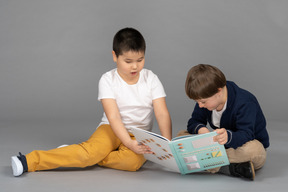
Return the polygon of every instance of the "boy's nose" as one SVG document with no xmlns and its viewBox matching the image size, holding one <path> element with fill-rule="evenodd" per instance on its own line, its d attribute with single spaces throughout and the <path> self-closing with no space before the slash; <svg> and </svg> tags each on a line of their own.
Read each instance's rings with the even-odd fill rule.
<svg viewBox="0 0 288 192">
<path fill-rule="evenodd" d="M 132 67 L 133 69 L 137 69 L 137 63 L 133 63 Z"/>
<path fill-rule="evenodd" d="M 205 105 L 199 102 L 198 104 L 200 108 L 203 108 L 204 106 Z"/>
</svg>

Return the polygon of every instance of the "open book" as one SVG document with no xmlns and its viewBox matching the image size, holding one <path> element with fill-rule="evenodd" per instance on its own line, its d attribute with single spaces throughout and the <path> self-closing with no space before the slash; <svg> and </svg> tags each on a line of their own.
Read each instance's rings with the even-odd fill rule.
<svg viewBox="0 0 288 192">
<path fill-rule="evenodd" d="M 150 147 L 153 154 L 144 154 L 144 157 L 148 160 L 161 165 L 171 170 L 172 171 L 179 172 L 182 174 L 186 174 L 196 172 L 213 168 L 230 164 L 224 147 L 217 142 L 213 142 L 213 138 L 216 134 L 216 132 L 212 132 L 204 134 L 183 136 L 174 138 L 171 141 L 164 137 L 158 134 L 141 129 L 136 128 L 132 128 L 130 131 L 132 132 L 138 142 Z"/>
</svg>

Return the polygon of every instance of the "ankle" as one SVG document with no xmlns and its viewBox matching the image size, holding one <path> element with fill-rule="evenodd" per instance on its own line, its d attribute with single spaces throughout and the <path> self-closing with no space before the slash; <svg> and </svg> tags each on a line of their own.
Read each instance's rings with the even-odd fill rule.
<svg viewBox="0 0 288 192">
<path fill-rule="evenodd" d="M 23 172 L 27 172 L 28 170 L 28 168 L 26 156 L 21 154 L 21 152 L 19 152 L 19 156 L 16 157 L 21 161 L 21 162 L 23 166 Z"/>
</svg>

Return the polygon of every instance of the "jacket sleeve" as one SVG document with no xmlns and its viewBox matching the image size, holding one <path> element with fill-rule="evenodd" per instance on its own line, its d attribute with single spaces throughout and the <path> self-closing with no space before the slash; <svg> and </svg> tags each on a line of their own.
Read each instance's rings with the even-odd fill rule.
<svg viewBox="0 0 288 192">
<path fill-rule="evenodd" d="M 238 109 L 236 113 L 235 123 L 236 125 L 236 129 L 234 130 L 227 129 L 228 137 L 228 141 L 225 145 L 226 148 L 231 148 L 231 147 L 235 149 L 240 146 L 241 146 L 247 142 L 255 139 L 255 136 L 254 131 L 257 113 L 257 107 L 255 103 L 251 102 L 247 102 L 247 103 L 241 105 Z"/>
<path fill-rule="evenodd" d="M 198 103 L 195 104 L 194 110 L 191 117 L 188 122 L 187 127 L 187 131 L 192 134 L 198 134 L 199 129 L 203 127 L 206 127 L 207 123 L 208 110 L 203 108 L 200 108 L 198 104 Z"/>
</svg>

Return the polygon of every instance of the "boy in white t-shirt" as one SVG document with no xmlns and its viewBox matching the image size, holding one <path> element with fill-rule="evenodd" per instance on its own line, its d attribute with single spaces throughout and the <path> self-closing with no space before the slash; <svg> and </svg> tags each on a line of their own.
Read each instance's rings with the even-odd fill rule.
<svg viewBox="0 0 288 192">
<path fill-rule="evenodd" d="M 105 73 L 101 78 L 99 82 L 99 92 L 98 99 L 102 102 L 104 113 L 102 120 L 99 126 L 88 140 L 79 144 L 75 144 L 46 151 L 42 151 L 36 150 L 26 155 L 12 156 L 12 167 L 14 176 L 19 176 L 26 172 L 30 172 L 53 169 L 60 167 L 84 167 L 91 166 L 96 164 L 107 167 L 121 170 L 134 171 L 138 170 L 146 161 L 143 154 L 148 153 L 152 153 L 147 146 L 138 144 L 133 135 L 129 132 L 129 128 L 136 127 L 151 131 L 153 122 L 153 110 L 161 133 L 166 138 L 171 139 L 172 135 L 171 126 L 171 119 L 166 105 L 164 88 L 156 75 L 151 70 L 143 69 L 145 61 L 145 51 L 146 47 L 144 39 L 140 32 L 132 28 L 124 28 L 116 33 L 113 40 L 113 49 L 112 53 L 114 62 L 117 64 L 117 68 Z"/>
</svg>

